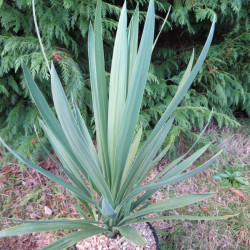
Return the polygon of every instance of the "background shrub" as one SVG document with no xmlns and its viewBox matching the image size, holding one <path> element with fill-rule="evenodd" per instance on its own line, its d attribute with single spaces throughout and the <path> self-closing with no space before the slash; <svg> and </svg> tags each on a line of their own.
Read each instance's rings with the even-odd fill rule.
<svg viewBox="0 0 250 250">
<path fill-rule="evenodd" d="M 195 137 L 197 132 L 203 127 L 209 114 L 209 109 L 214 108 L 215 112 L 215 119 L 219 126 L 238 126 L 235 116 L 248 116 L 250 112 L 249 107 L 249 44 L 248 1 L 234 0 L 230 1 L 222 0 L 211 1 L 207 0 L 176 0 L 172 1 L 156 0 L 157 25 L 155 30 L 158 32 L 165 17 L 168 7 L 172 7 L 168 21 L 154 51 L 150 69 L 139 122 L 144 126 L 145 138 L 161 115 L 166 106 L 174 95 L 193 48 L 198 55 L 207 35 L 213 15 L 217 13 L 217 20 L 216 31 L 212 45 L 201 71 L 176 112 L 175 124 L 166 142 L 171 144 L 169 155 L 174 155 L 180 138 L 184 139 L 186 144 Z M 41 152 L 40 146 L 35 140 L 33 125 L 37 123 L 37 111 L 29 95 L 20 64 L 25 63 L 47 98 L 51 104 L 49 76 L 40 50 L 33 23 L 31 7 L 31 0 L 0 1 L 0 45 L 1 51 L 0 74 L 0 133 L 10 145 L 15 142 L 14 148 L 20 153 L 27 157 L 31 154 L 36 158 Z M 90 129 L 94 134 L 93 125 L 87 54 L 87 36 L 89 22 L 94 20 L 96 0 L 87 0 L 83 1 L 75 0 L 36 1 L 36 12 L 39 26 L 45 50 L 49 60 L 53 60 L 64 84 L 65 90 L 68 96 L 73 95 L 78 103 Z M 105 0 L 102 8 L 107 72 L 109 71 L 112 54 L 113 40 L 121 7 L 121 1 L 115 0 Z M 140 0 L 140 20 L 144 19 L 148 0 Z M 135 9 L 137 0 L 128 0 L 128 9 Z"/>
</svg>

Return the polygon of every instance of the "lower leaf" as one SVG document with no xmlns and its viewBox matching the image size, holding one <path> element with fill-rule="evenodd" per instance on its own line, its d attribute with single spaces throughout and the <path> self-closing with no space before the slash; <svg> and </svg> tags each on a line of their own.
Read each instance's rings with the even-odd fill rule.
<svg viewBox="0 0 250 250">
<path fill-rule="evenodd" d="M 144 238 L 139 234 L 137 230 L 129 226 L 123 226 L 119 227 L 114 228 L 120 231 L 119 232 L 123 235 L 121 236 L 123 236 L 130 241 L 135 244 L 139 246 L 145 245 L 146 242 Z"/>
<path fill-rule="evenodd" d="M 94 227 L 96 228 L 92 228 L 75 232 L 72 233 L 56 241 L 44 248 L 42 249 L 45 250 L 49 250 L 64 249 L 71 246 L 80 241 L 90 237 L 101 233 L 106 233 L 104 232 L 108 231 L 102 228 Z"/>
<path fill-rule="evenodd" d="M 56 231 L 54 230 L 64 229 L 73 230 L 82 229 L 91 230 L 98 229 L 100 228 L 95 226 L 88 223 L 84 223 L 84 220 L 55 220 L 53 221 L 40 221 L 42 222 L 36 221 L 26 221 L 26 223 L 20 225 L 5 229 L 1 231 L 0 232 L 0 238 L 19 235 L 27 234 L 32 233 L 43 232 Z"/>
</svg>

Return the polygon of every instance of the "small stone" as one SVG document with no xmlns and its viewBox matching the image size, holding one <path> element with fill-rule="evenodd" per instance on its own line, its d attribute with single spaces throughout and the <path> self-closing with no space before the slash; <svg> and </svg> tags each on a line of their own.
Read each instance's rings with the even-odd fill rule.
<svg viewBox="0 0 250 250">
<path fill-rule="evenodd" d="M 35 213 L 31 213 L 30 216 L 31 219 L 33 219 L 37 218 L 37 214 Z"/>
<path fill-rule="evenodd" d="M 51 215 L 52 214 L 52 210 L 47 206 L 44 206 L 44 210 L 46 215 Z"/>
</svg>

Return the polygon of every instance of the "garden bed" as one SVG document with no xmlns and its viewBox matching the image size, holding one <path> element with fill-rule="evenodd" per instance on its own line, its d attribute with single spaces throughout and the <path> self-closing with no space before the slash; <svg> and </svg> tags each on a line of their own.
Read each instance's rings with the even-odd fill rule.
<svg viewBox="0 0 250 250">
<path fill-rule="evenodd" d="M 247 193 L 246 189 L 237 189 L 222 186 L 220 181 L 213 180 L 213 176 L 220 170 L 225 162 L 237 165 L 242 168 L 243 176 L 249 174 L 249 163 L 250 140 L 248 134 L 247 127 L 242 127 L 238 130 L 233 132 L 228 130 L 218 132 L 216 128 L 210 127 L 207 134 L 220 139 L 217 146 L 225 150 L 225 155 L 221 157 L 213 167 L 188 180 L 172 186 L 168 186 L 166 190 L 155 193 L 151 201 L 158 201 L 185 194 L 211 192 L 215 195 L 210 199 L 163 214 L 166 215 L 177 215 L 181 214 L 202 215 L 218 215 L 237 214 L 237 216 L 226 220 L 207 222 L 201 221 L 197 222 L 183 221 L 161 221 L 153 223 L 158 235 L 162 249 L 166 246 L 170 249 L 247 249 L 250 245 L 247 226 L 249 219 L 247 211 L 250 198 Z M 78 217 L 78 213 L 72 204 L 76 200 L 62 188 L 33 170 L 27 169 L 22 170 L 16 163 L 4 163 L 0 170 L 0 207 L 2 216 L 23 219 L 53 219 L 65 217 Z M 146 224 L 134 225 L 147 241 L 145 248 L 137 247 L 123 238 L 109 239 L 105 236 L 94 236 L 77 244 L 77 249 L 155 249 L 155 242 L 151 231 Z M 55 232 L 43 233 L 35 233 L 27 235 L 0 239 L 0 250 L 17 249 L 25 249 L 29 250 L 42 248 L 54 240 L 66 235 L 69 231 L 65 230 Z M 39 166 L 65 178 L 58 168 L 48 159 L 39 159 Z M 148 178 L 149 180 L 165 167 L 168 162 L 164 158 Z M 15 223 L 1 219 L 0 229 L 8 227 Z M 212 153 L 207 153 L 204 159 L 208 157 Z"/>
</svg>

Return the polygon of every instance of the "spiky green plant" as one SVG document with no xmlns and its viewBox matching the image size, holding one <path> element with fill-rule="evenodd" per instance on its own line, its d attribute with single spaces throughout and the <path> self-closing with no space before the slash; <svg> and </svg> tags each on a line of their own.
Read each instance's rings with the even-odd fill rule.
<svg viewBox="0 0 250 250">
<path fill-rule="evenodd" d="M 190 156 L 186 158 L 187 153 L 175 160 L 146 185 L 142 185 L 146 177 L 162 157 L 166 154 L 167 148 L 160 150 L 174 119 L 173 113 L 194 80 L 205 58 L 212 40 L 214 29 L 214 21 L 205 45 L 196 63 L 193 68 L 194 52 L 192 56 L 174 97 L 156 126 L 145 143 L 139 147 L 142 133 L 142 129 L 137 127 L 137 123 L 152 52 L 154 35 L 154 1 L 150 0 L 148 11 L 140 44 L 138 50 L 138 33 L 139 13 L 137 7 L 127 29 L 127 20 L 126 5 L 124 4 L 119 21 L 114 48 L 108 94 L 105 71 L 102 38 L 101 4 L 98 0 L 94 30 L 90 23 L 88 38 L 89 64 L 97 141 L 97 151 L 92 141 L 84 121 L 74 100 L 72 106 L 68 102 L 53 64 L 50 69 L 52 93 L 57 119 L 25 66 L 23 68 L 25 77 L 32 96 L 42 117 L 39 121 L 43 130 L 60 160 L 60 164 L 50 155 L 68 176 L 70 182 L 64 180 L 36 165 L 11 149 L 0 139 L 3 144 L 8 150 L 29 167 L 34 169 L 64 187 L 76 197 L 81 205 L 76 204 L 76 208 L 84 219 L 62 219 L 47 221 L 29 221 L 13 220 L 24 224 L 0 231 L 0 237 L 4 237 L 39 232 L 51 231 L 61 229 L 77 230 L 45 247 L 45 249 L 62 249 L 72 245 L 77 242 L 96 234 L 105 233 L 110 237 L 114 237 L 118 232 L 132 242 L 138 245 L 142 245 L 146 242 L 137 231 L 129 225 L 143 222 L 170 219 L 207 220 L 226 217 L 170 216 L 151 218 L 144 218 L 148 215 L 167 210 L 182 207 L 210 197 L 212 194 L 196 194 L 186 195 L 151 204 L 147 201 L 156 191 L 166 186 L 186 179 L 195 175 L 209 167 L 219 157 L 220 152 L 196 169 L 186 172 L 187 168 L 208 148 L 210 144 L 206 145 Z"/>
</svg>

